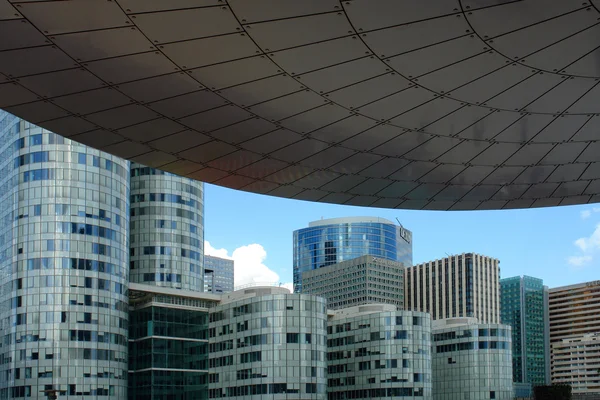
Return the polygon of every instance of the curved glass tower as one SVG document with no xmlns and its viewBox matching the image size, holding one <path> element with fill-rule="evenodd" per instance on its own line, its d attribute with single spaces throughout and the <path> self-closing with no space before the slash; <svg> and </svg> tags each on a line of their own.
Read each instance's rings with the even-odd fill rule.
<svg viewBox="0 0 600 400">
<path fill-rule="evenodd" d="M 315 221 L 309 223 L 309 227 L 294 231 L 293 236 L 293 270 L 294 292 L 302 292 L 302 273 L 362 256 L 369 255 L 403 263 L 407 267 L 412 265 L 412 233 L 400 226 L 386 219 L 374 217 L 349 217 Z"/>
<path fill-rule="evenodd" d="M 202 292 L 204 288 L 203 249 L 203 230 L 204 220 L 203 183 L 132 162 L 131 168 L 130 273 L 131 282 Z"/>
<path fill-rule="evenodd" d="M 287 289 L 270 287 L 252 287 L 224 295 L 220 304 L 209 310 L 209 399 L 232 399 L 261 400 L 265 399 L 280 400 L 327 400 L 327 318 L 326 299 L 317 296 L 302 294 L 290 294 Z"/>
<path fill-rule="evenodd" d="M 44 398 L 43 390 L 58 390 L 60 399 L 126 399 L 127 378 L 128 282 L 127 254 L 129 245 L 127 233 L 129 192 L 128 162 L 68 140 L 0 111 L 0 303 L 0 329 L 2 340 L 0 351 L 0 399 L 28 397 Z"/>
</svg>

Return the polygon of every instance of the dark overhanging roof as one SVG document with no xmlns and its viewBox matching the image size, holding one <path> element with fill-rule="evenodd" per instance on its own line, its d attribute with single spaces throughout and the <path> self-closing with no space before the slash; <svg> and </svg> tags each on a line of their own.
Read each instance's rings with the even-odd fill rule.
<svg viewBox="0 0 600 400">
<path fill-rule="evenodd" d="M 490 0 L 278 0 L 214 0 L 0 1 L 0 108 L 72 139 L 137 162 L 226 187 L 296 199 L 378 207 L 447 210 L 523 208 L 587 203 L 600 201 L 600 11 L 593 2 L 532 0 L 514 1 Z"/>
</svg>

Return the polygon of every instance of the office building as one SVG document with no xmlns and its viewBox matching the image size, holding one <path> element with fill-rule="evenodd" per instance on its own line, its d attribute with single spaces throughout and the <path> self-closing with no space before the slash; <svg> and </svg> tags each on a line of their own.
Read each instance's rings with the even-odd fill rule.
<svg viewBox="0 0 600 400">
<path fill-rule="evenodd" d="M 328 374 L 327 391 L 329 400 L 381 398 L 417 398 L 427 400 L 432 398 L 431 361 L 431 320 L 429 315 L 421 312 L 399 311 L 392 305 L 371 304 L 363 306 L 352 307 L 336 311 L 329 320 L 327 342 Z"/>
<path fill-rule="evenodd" d="M 500 272 L 498 260 L 490 257 L 473 253 L 464 253 L 420 264 L 407 268 L 405 282 L 405 302 L 407 310 L 429 312 L 434 320 L 461 317 L 475 317 L 482 323 L 500 323 L 500 291 L 499 282 Z"/>
<path fill-rule="evenodd" d="M 600 398 L 600 332 L 592 334 L 587 334 L 574 338 L 566 338 L 552 344 L 552 363 L 553 383 L 560 384 L 570 384 L 572 388 L 573 399 L 578 400 L 595 400 Z"/>
<path fill-rule="evenodd" d="M 128 396 L 129 400 L 150 399 L 186 400 L 197 399 L 206 399 L 208 393 L 209 309 L 216 306 L 220 300 L 219 296 L 192 291 L 131 283 L 129 289 L 130 311 L 129 342 L 129 387 Z"/>
<path fill-rule="evenodd" d="M 533 386 L 549 384 L 550 380 L 549 360 L 550 362 L 549 344 L 548 297 L 547 293 L 548 289 L 543 284 L 541 279 L 525 276 L 518 276 L 500 280 L 501 292 L 501 322 L 511 326 L 512 332 L 513 382 L 518 383 L 527 383 Z"/>
<path fill-rule="evenodd" d="M 127 388 L 128 304 L 127 294 L 128 274 L 129 162 L 79 144 L 0 111 L 0 277 L 1 293 L 0 329 L 3 342 L 0 351 L 0 399 L 40 398 L 43 390 L 57 390 L 59 397 L 86 399 L 96 398 L 125 399 Z"/>
<path fill-rule="evenodd" d="M 291 294 L 287 289 L 276 287 L 254 287 L 223 295 L 220 304 L 209 310 L 209 398 L 232 398 L 241 397 L 258 400 L 266 397 L 326 400 L 326 355 L 327 313 L 325 299 L 305 294 Z"/>
<path fill-rule="evenodd" d="M 234 262 L 233 260 L 212 256 L 204 255 L 204 282 L 205 292 L 218 294 L 232 292 L 234 289 Z"/>
<path fill-rule="evenodd" d="M 502 400 L 513 400 L 511 341 L 511 328 L 507 325 L 491 323 L 480 323 L 474 318 L 456 318 L 433 321 L 432 326 L 433 341 L 432 352 L 433 400 L 487 400 L 491 399 Z"/>
<path fill-rule="evenodd" d="M 302 292 L 302 273 L 367 255 L 400 262 L 406 266 L 412 265 L 412 233 L 402 227 L 388 220 L 375 217 L 348 217 L 316 221 L 309 223 L 309 227 L 293 231 L 293 272 L 294 292 Z"/>
<path fill-rule="evenodd" d="M 600 332 L 600 280 L 549 289 L 550 342 L 551 346 L 551 375 L 552 383 L 567 383 L 571 385 L 574 399 L 600 398 L 600 344 L 597 337 Z"/>
<path fill-rule="evenodd" d="M 204 243 L 203 232 L 204 218 L 203 183 L 132 162 L 131 166 L 130 259 L 130 282 L 195 291 L 204 291 L 203 249 Z"/>
<path fill-rule="evenodd" d="M 338 309 L 374 303 L 389 304 L 395 305 L 399 309 L 404 309 L 404 273 L 405 269 L 402 263 L 371 256 L 363 256 L 313 270 L 306 271 L 302 274 L 303 288 L 303 293 L 318 295 L 327 299 L 327 305 L 329 309 Z"/>
</svg>

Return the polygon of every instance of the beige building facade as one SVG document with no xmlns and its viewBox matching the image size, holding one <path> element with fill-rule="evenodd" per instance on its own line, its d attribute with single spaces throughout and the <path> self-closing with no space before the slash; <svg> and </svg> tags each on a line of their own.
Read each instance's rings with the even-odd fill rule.
<svg viewBox="0 0 600 400">
<path fill-rule="evenodd" d="M 332 310 L 374 303 L 395 305 L 399 310 L 404 309 L 404 281 L 405 269 L 403 263 L 372 256 L 367 255 L 302 273 L 303 288 L 301 292 L 326 298 L 328 308 Z"/>
<path fill-rule="evenodd" d="M 551 353 L 551 375 L 552 383 L 568 383 L 572 385 L 574 398 L 579 399 L 596 399 L 600 397 L 600 280 L 550 289 L 549 294 L 549 310 Z"/>
<path fill-rule="evenodd" d="M 500 323 L 500 288 L 499 284 L 500 276 L 499 260 L 491 257 L 473 253 L 464 253 L 412 266 L 406 269 L 405 283 L 405 304 L 407 310 L 429 312 L 433 320 L 462 317 L 471 317 L 476 318 L 482 323 Z"/>
</svg>

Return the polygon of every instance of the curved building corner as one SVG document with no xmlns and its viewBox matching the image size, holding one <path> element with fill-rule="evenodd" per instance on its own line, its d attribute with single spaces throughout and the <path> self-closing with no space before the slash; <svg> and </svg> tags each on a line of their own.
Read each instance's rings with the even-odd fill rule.
<svg viewBox="0 0 600 400">
<path fill-rule="evenodd" d="M 204 291 L 204 240 L 203 236 L 204 212 L 203 183 L 132 162 L 131 169 L 130 273 L 130 282 L 164 287 L 195 291 Z"/>
<path fill-rule="evenodd" d="M 307 294 L 290 294 L 286 289 L 265 287 L 240 290 L 223 296 L 220 304 L 210 309 L 209 336 L 209 398 L 232 398 L 241 397 L 258 400 L 267 397 L 275 399 L 305 399 L 326 400 L 326 332 L 327 315 L 325 299 Z"/>
<path fill-rule="evenodd" d="M 378 257 L 403 263 L 405 267 L 412 266 L 412 232 L 386 219 L 375 217 L 346 217 L 321 220 L 311 222 L 308 227 L 293 231 L 293 272 L 294 292 L 302 292 L 302 273 L 367 255 Z"/>
<path fill-rule="evenodd" d="M 0 399 L 41 398 L 43 390 L 56 390 L 60 399 L 114 399 L 123 400 L 127 399 L 128 281 L 128 252 L 129 162 L 69 140 L 6 113 L 0 111 L 0 284 L 2 346 L 0 352 Z"/>
</svg>

